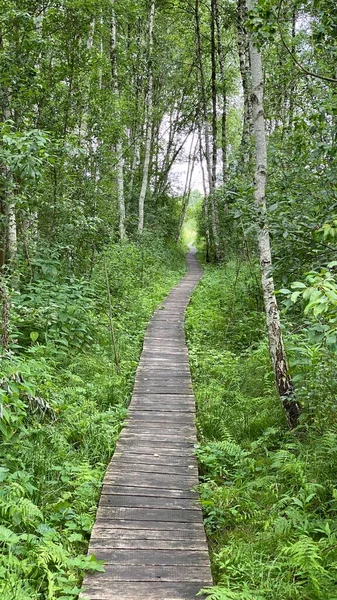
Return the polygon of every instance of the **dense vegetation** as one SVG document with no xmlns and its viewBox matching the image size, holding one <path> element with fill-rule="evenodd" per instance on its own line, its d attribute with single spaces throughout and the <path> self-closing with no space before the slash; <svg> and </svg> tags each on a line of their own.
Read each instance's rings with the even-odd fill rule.
<svg viewBox="0 0 337 600">
<path fill-rule="evenodd" d="M 13 298 L 11 334 L 15 337 L 16 354 L 2 363 L 1 398 L 2 402 L 1 437 L 0 541 L 1 545 L 0 592 L 3 600 L 31 600 L 39 598 L 77 598 L 81 573 L 85 569 L 103 569 L 95 559 L 85 557 L 89 534 L 93 524 L 102 478 L 124 420 L 131 394 L 145 327 L 154 308 L 184 272 L 183 255 L 175 248 L 170 249 L 161 241 L 147 238 L 145 247 L 132 243 L 114 246 L 97 262 L 91 282 L 67 276 L 58 270 L 56 262 L 50 261 L 34 266 L 35 278 L 26 284 L 25 292 Z M 110 334 L 109 310 L 111 310 L 118 357 L 116 362 Z M 111 285 L 110 305 L 107 294 L 104 260 Z"/>
<path fill-rule="evenodd" d="M 0 596 L 6 600 L 75 600 L 84 570 L 103 567 L 85 554 L 102 478 L 124 420 L 146 325 L 155 306 L 184 272 L 184 261 L 177 242 L 191 243 L 197 226 L 199 251 L 205 260 L 205 277 L 188 312 L 187 329 L 198 407 L 199 455 L 202 477 L 200 489 L 217 585 L 209 596 L 218 600 L 334 600 L 336 593 L 336 479 L 334 471 L 337 449 L 336 398 L 337 304 L 336 253 L 337 246 L 336 179 L 337 100 L 336 89 L 336 8 L 333 0 L 61 0 L 0 0 L 0 462 Z"/>
<path fill-rule="evenodd" d="M 336 474 L 337 430 L 335 405 L 336 375 L 334 366 L 335 354 L 308 340 L 306 329 L 287 337 L 291 371 L 303 408 L 300 424 L 296 433 L 290 433 L 275 394 L 274 382 L 269 360 L 259 286 L 257 280 L 258 269 L 243 257 L 233 257 L 224 267 L 208 267 L 189 308 L 186 327 L 198 410 L 197 417 L 199 444 L 197 452 L 201 469 L 200 493 L 211 551 L 214 575 L 218 586 L 207 596 L 213 600 L 288 600 L 300 599 L 331 600 L 336 597 Z M 294 326 L 293 318 L 286 323 L 288 333 Z"/>
</svg>

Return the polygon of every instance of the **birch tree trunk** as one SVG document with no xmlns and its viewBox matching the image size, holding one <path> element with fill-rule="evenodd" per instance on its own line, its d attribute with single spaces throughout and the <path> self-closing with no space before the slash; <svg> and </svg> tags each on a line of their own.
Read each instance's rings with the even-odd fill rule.
<svg viewBox="0 0 337 600">
<path fill-rule="evenodd" d="M 200 164 L 202 176 L 203 189 L 204 193 L 203 205 L 205 224 L 206 251 L 206 262 L 209 262 L 210 258 L 210 239 L 209 222 L 209 218 L 208 197 L 207 192 L 205 172 L 203 164 L 203 159 L 202 140 L 201 135 L 199 130 L 199 150 Z"/>
<path fill-rule="evenodd" d="M 218 228 L 218 219 L 216 203 L 214 196 L 215 182 L 213 173 L 210 149 L 209 123 L 208 119 L 207 100 L 204 65 L 203 66 L 200 24 L 199 11 L 199 0 L 195 0 L 195 15 L 196 37 L 196 41 L 197 57 L 199 65 L 200 77 L 200 84 L 202 101 L 203 123 L 204 127 L 205 149 L 205 156 L 207 168 L 210 195 L 211 215 L 211 222 L 213 239 L 214 243 L 215 257 L 218 262 L 221 258 Z"/>
<path fill-rule="evenodd" d="M 8 204 L 7 209 L 8 228 L 7 233 L 7 256 L 9 264 L 13 264 L 15 257 L 17 253 L 17 236 L 16 213 L 16 208 L 14 202 L 10 201 Z"/>
<path fill-rule="evenodd" d="M 123 144 L 120 137 L 116 144 L 117 164 L 117 189 L 119 213 L 119 233 L 121 242 L 125 237 L 125 218 L 126 214 L 125 207 L 124 180 L 124 167 Z M 117 28 L 115 11 L 113 6 L 111 21 L 111 45 L 110 50 L 111 56 L 112 82 L 116 101 L 118 105 L 119 103 L 120 96 L 119 91 L 118 70 L 117 47 Z M 119 107 L 117 112 L 119 113 Z"/>
<path fill-rule="evenodd" d="M 270 353 L 276 384 L 287 418 L 290 427 L 293 428 L 297 425 L 300 412 L 300 408 L 294 397 L 293 385 L 289 375 L 286 355 L 282 335 L 279 311 L 275 295 L 275 290 L 272 269 L 272 260 L 265 191 L 267 172 L 267 147 L 265 123 L 263 93 L 264 89 L 262 63 L 261 54 L 250 39 L 249 49 L 250 53 L 252 92 L 253 126 L 253 133 L 255 144 L 255 157 L 256 161 L 255 172 L 255 202 L 260 221 L 260 226 L 258 238 L 259 254 L 264 302 L 269 342 Z M 253 0 L 250 7 L 255 6 Z"/>
<path fill-rule="evenodd" d="M 182 202 L 182 208 L 178 231 L 177 242 L 180 238 L 186 217 L 188 207 L 191 194 L 192 184 L 192 180 L 198 148 L 198 142 L 194 144 L 194 132 L 193 134 L 190 151 L 188 161 L 188 167 L 186 177 L 185 185 Z"/>
<path fill-rule="evenodd" d="M 217 34 L 217 48 L 220 74 L 222 91 L 222 111 L 221 140 L 222 162 L 222 184 L 225 184 L 226 180 L 227 166 L 227 94 L 226 85 L 225 62 L 222 40 L 221 39 L 221 27 L 218 0 L 213 0 L 214 4 L 214 12 Z"/>
<path fill-rule="evenodd" d="M 148 84 L 147 107 L 146 127 L 145 150 L 142 185 L 139 197 L 139 208 L 138 229 L 138 233 L 142 233 L 144 226 L 144 207 L 145 199 L 148 187 L 149 171 L 151 152 L 152 133 L 153 121 L 153 68 L 152 64 L 153 44 L 153 34 L 155 11 L 155 0 L 151 0 L 150 14 L 149 18 L 148 67 Z"/>
<path fill-rule="evenodd" d="M 216 15 L 215 0 L 211 0 L 211 58 L 212 74 L 211 78 L 212 82 L 212 149 L 212 189 L 216 189 L 217 161 L 217 80 L 216 57 L 216 42 L 215 27 Z"/>
<path fill-rule="evenodd" d="M 251 159 L 251 136 L 253 132 L 253 117 L 252 112 L 251 89 L 250 57 L 249 46 L 249 39 L 246 27 L 247 13 L 247 9 L 246 0 L 238 0 L 238 48 L 240 69 L 243 91 L 244 112 L 242 136 L 241 143 L 241 150 L 244 164 L 246 165 L 250 163 Z"/>
</svg>

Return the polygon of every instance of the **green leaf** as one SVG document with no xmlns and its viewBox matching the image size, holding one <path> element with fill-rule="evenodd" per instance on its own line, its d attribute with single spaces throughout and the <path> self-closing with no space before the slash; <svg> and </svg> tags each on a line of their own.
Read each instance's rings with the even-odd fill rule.
<svg viewBox="0 0 337 600">
<path fill-rule="evenodd" d="M 301 291 L 296 291 L 292 293 L 290 298 L 293 303 L 297 303 L 296 302 L 298 298 L 301 294 Z"/>
<path fill-rule="evenodd" d="M 302 282 L 300 282 L 296 281 L 291 284 L 291 287 L 294 289 L 305 289 L 308 287 Z"/>
<path fill-rule="evenodd" d="M 5 527 L 0 525 L 0 542 L 5 543 L 9 545 L 18 543 L 20 539 L 20 537 L 11 530 Z"/>
</svg>

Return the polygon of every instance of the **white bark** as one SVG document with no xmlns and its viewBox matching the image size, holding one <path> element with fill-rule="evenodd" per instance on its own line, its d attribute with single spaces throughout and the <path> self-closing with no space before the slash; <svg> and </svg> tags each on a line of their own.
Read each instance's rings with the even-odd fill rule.
<svg viewBox="0 0 337 600">
<path fill-rule="evenodd" d="M 142 233 L 144 226 L 144 206 L 148 185 L 150 160 L 151 156 L 152 129 L 153 125 L 153 70 L 152 65 L 153 43 L 153 34 L 155 11 L 155 0 L 151 1 L 149 24 L 149 60 L 148 86 L 147 103 L 146 130 L 145 149 L 142 184 L 139 199 L 138 233 Z"/>
<path fill-rule="evenodd" d="M 188 167 L 186 176 L 185 187 L 182 200 L 182 209 L 179 227 L 177 241 L 180 239 L 185 221 L 190 198 L 191 194 L 192 186 L 192 180 L 194 171 L 198 148 L 199 145 L 198 142 L 194 143 L 194 131 L 193 133 L 188 161 Z"/>
<path fill-rule="evenodd" d="M 17 236 L 16 213 L 15 202 L 10 201 L 7 206 L 7 217 L 8 221 L 7 236 L 7 257 L 10 264 L 14 262 L 17 252 Z"/>
<path fill-rule="evenodd" d="M 203 165 L 203 159 L 202 140 L 201 135 L 199 130 L 199 149 L 200 165 L 201 169 L 203 186 L 204 196 L 203 205 L 205 224 L 206 251 L 206 262 L 209 262 L 210 244 L 209 218 L 208 201 L 205 173 Z"/>
<path fill-rule="evenodd" d="M 199 8 L 199 0 L 195 0 L 195 14 L 196 36 L 196 45 L 200 74 L 200 88 L 202 99 L 203 117 L 205 148 L 205 154 L 210 194 L 211 218 L 211 225 L 216 259 L 218 262 L 221 258 L 221 255 L 219 239 L 219 233 L 217 208 L 213 193 L 215 186 L 214 169 L 212 169 L 212 165 L 210 145 L 209 120 L 208 119 L 207 100 L 205 76 L 205 72 L 202 57 L 201 33 L 200 29 Z M 200 123 L 198 127 L 202 127 Z"/>
<path fill-rule="evenodd" d="M 117 189 L 119 213 L 119 233 L 121 242 L 125 237 L 125 217 L 126 213 L 125 208 L 124 177 L 124 165 L 123 144 L 121 139 L 119 139 L 116 145 L 117 163 Z M 112 11 L 111 26 L 111 60 L 113 83 L 115 98 L 118 105 L 120 93 L 119 92 L 118 71 L 117 48 L 117 29 L 115 11 Z M 119 108 L 117 112 L 119 115 Z"/>
<path fill-rule="evenodd" d="M 255 171 L 255 202 L 260 225 L 258 238 L 259 254 L 264 302 L 271 360 L 274 372 L 276 385 L 284 407 L 290 427 L 296 426 L 300 410 L 299 406 L 293 397 L 293 386 L 289 376 L 286 355 L 282 335 L 279 311 L 275 295 L 275 289 L 272 271 L 272 259 L 265 192 L 267 173 L 267 148 L 263 93 L 264 89 L 261 53 L 250 40 L 249 50 L 250 54 L 252 90 L 253 128 L 256 164 Z"/>
<path fill-rule="evenodd" d="M 249 40 L 246 27 L 247 11 L 246 0 L 238 0 L 238 49 L 240 69 L 243 90 L 244 110 L 243 126 L 241 144 L 242 155 L 244 164 L 249 164 L 251 159 L 251 136 L 253 132 L 253 118 L 252 111 L 251 88 L 251 78 L 250 61 Z"/>
</svg>

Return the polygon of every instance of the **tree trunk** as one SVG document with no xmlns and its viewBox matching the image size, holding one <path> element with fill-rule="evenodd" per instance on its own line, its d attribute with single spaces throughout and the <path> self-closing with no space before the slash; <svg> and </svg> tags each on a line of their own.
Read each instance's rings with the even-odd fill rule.
<svg viewBox="0 0 337 600">
<path fill-rule="evenodd" d="M 252 112 L 251 89 L 250 57 L 249 48 L 249 39 L 246 28 L 247 10 L 246 0 L 238 0 L 238 48 L 240 69 L 243 91 L 244 111 L 243 126 L 241 144 L 241 150 L 244 164 L 247 165 L 251 162 L 251 137 L 253 130 L 253 117 Z"/>
<path fill-rule="evenodd" d="M 14 263 L 17 252 L 17 236 L 16 213 L 16 209 L 14 201 L 10 201 L 7 206 L 7 218 L 8 222 L 7 229 L 7 259 L 10 265 Z"/>
<path fill-rule="evenodd" d="M 139 199 L 138 233 L 142 233 L 144 226 L 144 207 L 145 199 L 148 187 L 149 170 L 151 154 L 152 132 L 153 122 L 153 68 L 152 64 L 153 42 L 153 34 L 155 11 L 155 0 L 151 1 L 149 22 L 148 71 L 148 84 L 147 105 L 146 128 L 145 152 L 142 184 Z"/>
<path fill-rule="evenodd" d="M 209 219 L 208 198 L 207 191 L 205 173 L 203 165 L 203 158 L 202 141 L 200 131 L 199 134 L 199 150 L 200 164 L 202 176 L 203 188 L 204 194 L 203 205 L 205 224 L 206 253 L 206 262 L 208 263 L 210 260 L 210 242 Z"/>
<path fill-rule="evenodd" d="M 179 226 L 177 241 L 179 241 L 182 231 L 186 217 L 187 210 L 191 194 L 192 179 L 193 175 L 198 148 L 198 142 L 194 145 L 194 134 L 193 134 L 189 156 L 188 163 L 188 167 L 186 177 L 185 187 L 183 196 L 181 216 Z"/>
<path fill-rule="evenodd" d="M 1 345 L 4 351 L 8 350 L 9 344 L 9 320 L 10 302 L 6 285 L 5 279 L 0 272 L 0 302 L 2 306 L 1 317 Z"/>
<path fill-rule="evenodd" d="M 116 144 L 117 164 L 117 189 L 119 213 L 119 233 L 121 242 L 125 237 L 125 205 L 124 182 L 124 165 L 123 144 L 120 138 Z M 111 21 L 111 32 L 110 53 L 111 59 L 112 81 L 116 103 L 119 104 L 119 90 L 118 71 L 117 48 L 117 29 L 115 12 L 113 7 Z M 117 112 L 119 115 L 119 106 Z"/>
<path fill-rule="evenodd" d="M 222 184 L 225 184 L 226 180 L 227 164 L 227 93 L 226 86 L 225 63 L 223 48 L 221 37 L 221 27 L 218 0 L 213 0 L 217 33 L 217 48 L 222 91 L 222 114 L 221 137 L 222 165 Z"/>
<path fill-rule="evenodd" d="M 215 29 L 216 15 L 215 0 L 211 0 L 211 67 L 212 73 L 211 77 L 212 85 L 212 141 L 212 188 L 216 189 L 217 162 L 217 85 L 216 52 L 216 44 Z"/>
<path fill-rule="evenodd" d="M 210 150 L 209 123 L 208 119 L 207 100 L 204 65 L 203 66 L 200 24 L 199 11 L 199 0 L 195 0 L 195 14 L 196 36 L 196 46 L 200 75 L 200 86 L 202 101 L 203 117 L 205 144 L 205 155 L 209 185 L 211 210 L 211 222 L 215 253 L 215 257 L 218 262 L 221 258 L 221 254 L 219 241 L 217 208 L 213 192 L 215 188 L 215 183 L 212 166 Z"/>
<path fill-rule="evenodd" d="M 274 282 L 272 272 L 272 261 L 265 192 L 267 172 L 267 148 L 265 124 L 263 93 L 264 89 L 262 63 L 261 54 L 250 40 L 250 55 L 252 88 L 253 132 L 255 144 L 255 157 L 256 161 L 255 180 L 255 203 L 260 222 L 258 241 L 263 293 L 269 341 L 270 355 L 275 377 L 276 386 L 285 410 L 288 422 L 291 428 L 297 426 L 300 408 L 294 397 L 293 385 L 289 375 L 285 350 L 283 342 L 279 312 L 275 294 Z"/>
</svg>

